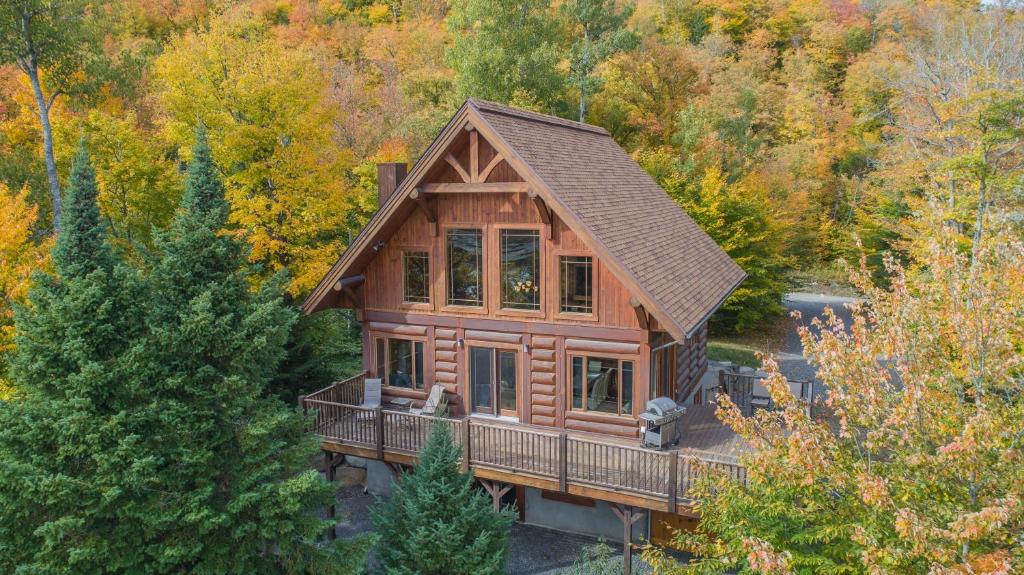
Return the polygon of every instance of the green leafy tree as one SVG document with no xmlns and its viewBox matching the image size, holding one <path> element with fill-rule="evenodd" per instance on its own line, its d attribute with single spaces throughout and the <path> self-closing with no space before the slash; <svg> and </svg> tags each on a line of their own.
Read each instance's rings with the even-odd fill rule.
<svg viewBox="0 0 1024 575">
<path fill-rule="evenodd" d="M 587 98 L 598 90 L 602 79 L 594 74 L 597 67 L 615 54 L 635 48 L 639 42 L 638 36 L 624 26 L 635 10 L 635 4 L 627 3 L 621 9 L 614 0 L 571 0 L 561 6 L 562 13 L 569 21 L 576 38 L 571 46 L 568 83 L 579 92 L 579 121 L 584 122 L 587 110 Z"/>
<path fill-rule="evenodd" d="M 552 12 L 549 0 L 528 0 L 524 2 L 508 0 L 457 0 L 451 4 L 447 24 L 453 39 L 446 56 L 448 64 L 456 72 L 456 89 L 459 101 L 471 96 L 555 113 L 568 111 L 561 96 L 564 80 L 558 68 L 562 53 L 563 32 Z"/>
<path fill-rule="evenodd" d="M 100 9 L 99 4 L 90 0 L 69 0 L 58 2 L 46 0 L 12 0 L 0 4 L 0 64 L 13 63 L 25 74 L 31 84 L 43 138 L 43 149 L 49 183 L 54 232 L 59 232 L 61 224 L 61 192 L 53 146 L 53 132 L 50 120 L 50 111 L 59 96 L 74 91 L 87 75 L 77 74 L 99 52 L 98 37 L 95 15 Z"/>
<path fill-rule="evenodd" d="M 376 550 L 383 570 L 390 575 L 483 575 L 503 573 L 507 547 L 507 533 L 515 517 L 510 510 L 495 511 L 488 496 L 474 488 L 473 474 L 461 472 L 459 466 L 460 451 L 448 426 L 435 422 L 414 473 L 402 475 L 395 483 L 390 500 L 380 502 L 370 511 L 373 521 L 384 544 Z"/>
<path fill-rule="evenodd" d="M 139 456 L 143 430 L 131 413 L 137 399 L 131 359 L 144 324 L 139 303 L 144 297 L 138 276 L 121 265 L 105 240 L 106 231 L 96 203 L 97 189 L 94 172 L 84 149 L 74 159 L 66 201 L 65 223 L 52 256 L 56 275 L 36 274 L 26 306 L 16 309 L 16 350 L 10 365 L 16 396 L 8 403 L 0 403 L 0 571 L 7 573 L 101 573 L 140 570 L 145 557 L 136 552 L 139 539 L 146 536 L 133 517 L 140 510 L 135 500 L 157 486 L 148 481 L 155 460 Z"/>
</svg>

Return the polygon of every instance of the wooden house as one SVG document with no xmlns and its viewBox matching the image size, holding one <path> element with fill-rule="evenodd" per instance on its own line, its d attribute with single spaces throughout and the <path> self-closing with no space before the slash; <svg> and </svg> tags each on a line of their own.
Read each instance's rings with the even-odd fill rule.
<svg viewBox="0 0 1024 575">
<path fill-rule="evenodd" d="M 397 465 L 413 462 L 430 419 L 407 411 L 421 405 L 434 385 L 443 386 L 449 407 L 447 419 L 465 448 L 464 465 L 473 467 L 497 502 L 516 488 L 534 488 L 546 494 L 610 502 L 628 526 L 635 520 L 634 506 L 673 514 L 686 512 L 686 488 L 694 457 L 735 466 L 735 461 L 684 449 L 656 451 L 640 447 L 640 415 L 650 397 L 665 396 L 692 404 L 696 384 L 706 368 L 707 320 L 746 276 L 724 251 L 599 127 L 470 99 L 465 103 L 407 174 L 404 163 L 378 165 L 380 209 L 303 304 L 307 314 L 333 307 L 353 307 L 363 330 L 364 374 L 304 398 L 306 408 L 317 411 L 317 426 L 326 450 L 382 460 Z M 358 413 L 364 377 L 383 380 L 383 407 L 369 415 Z"/>
</svg>

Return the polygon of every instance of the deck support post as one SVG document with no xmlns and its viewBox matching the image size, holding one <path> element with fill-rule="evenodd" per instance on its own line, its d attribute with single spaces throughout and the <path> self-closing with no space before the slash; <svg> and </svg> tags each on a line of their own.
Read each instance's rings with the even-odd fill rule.
<svg viewBox="0 0 1024 575">
<path fill-rule="evenodd" d="M 471 450 L 470 447 L 470 420 L 468 417 L 464 419 L 461 427 L 462 437 L 462 448 L 463 452 L 462 459 L 462 466 L 463 472 L 468 472 L 470 467 Z"/>
<path fill-rule="evenodd" d="M 676 451 L 669 451 L 669 456 L 668 501 L 668 513 L 676 513 L 678 490 L 678 464 L 679 456 Z"/>
<path fill-rule="evenodd" d="M 480 483 L 492 498 L 493 504 L 495 511 L 500 511 L 501 505 L 501 498 L 511 490 L 513 486 L 510 484 L 503 484 L 497 481 L 491 481 L 484 479 L 479 479 Z"/>
<path fill-rule="evenodd" d="M 330 451 L 324 450 L 325 470 L 326 480 L 333 485 L 336 477 L 336 464 L 334 460 L 334 453 Z M 337 538 L 336 525 L 336 507 L 335 503 L 336 497 L 336 493 L 332 492 L 332 498 L 331 503 L 328 507 L 328 517 L 332 522 L 331 526 L 328 531 L 328 539 L 333 541 Z"/>
<path fill-rule="evenodd" d="M 631 575 L 632 559 L 632 526 L 637 522 L 644 517 L 643 513 L 635 512 L 633 506 L 621 506 L 617 504 L 609 504 L 612 510 L 623 523 L 623 575 Z"/>
<path fill-rule="evenodd" d="M 566 432 L 560 432 L 558 441 L 559 457 L 558 466 L 559 472 L 559 486 L 560 492 L 565 493 L 567 490 L 567 436 Z"/>
<path fill-rule="evenodd" d="M 299 395 L 297 399 L 298 407 L 302 409 L 303 415 L 307 415 L 308 413 L 306 402 L 306 395 Z"/>
<path fill-rule="evenodd" d="M 380 408 L 375 409 L 376 431 L 376 447 L 377 459 L 384 460 L 384 417 L 383 410 Z"/>
</svg>

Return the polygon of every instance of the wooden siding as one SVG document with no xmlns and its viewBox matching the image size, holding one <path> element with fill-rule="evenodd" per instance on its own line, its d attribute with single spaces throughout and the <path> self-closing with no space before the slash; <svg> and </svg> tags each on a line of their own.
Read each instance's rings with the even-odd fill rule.
<svg viewBox="0 0 1024 575">
<path fill-rule="evenodd" d="M 554 221 L 554 238 L 549 240 L 535 207 L 526 194 L 518 193 L 440 195 L 436 201 L 439 234 L 433 236 L 431 226 L 422 210 L 415 210 L 366 268 L 365 309 L 379 311 L 395 311 L 410 310 L 458 315 L 586 325 L 640 329 L 636 314 L 629 302 L 631 294 L 567 226 L 559 220 Z M 541 231 L 541 313 L 500 309 L 498 275 L 499 229 L 510 226 L 532 228 Z M 474 227 L 483 229 L 484 253 L 484 309 L 445 306 L 446 287 L 444 230 L 453 227 Z M 558 313 L 559 297 L 559 278 L 558 259 L 562 254 L 594 257 L 594 293 L 596 312 L 593 317 Z M 403 303 L 402 254 L 406 251 L 427 251 L 430 256 L 430 304 Z"/>
</svg>

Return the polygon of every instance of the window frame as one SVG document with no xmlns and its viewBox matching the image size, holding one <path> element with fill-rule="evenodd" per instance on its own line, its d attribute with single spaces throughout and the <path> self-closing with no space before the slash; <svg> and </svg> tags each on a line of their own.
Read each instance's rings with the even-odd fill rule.
<svg viewBox="0 0 1024 575">
<path fill-rule="evenodd" d="M 552 254 L 549 274 L 553 281 L 549 281 L 550 287 L 550 298 L 553 308 L 552 318 L 565 320 L 599 322 L 600 266 L 599 258 L 591 252 L 586 250 L 554 250 Z M 576 312 L 563 312 L 561 306 L 561 297 L 562 287 L 561 264 L 564 257 L 587 257 L 591 259 L 591 296 L 592 304 L 590 313 Z"/>
<path fill-rule="evenodd" d="M 400 306 L 404 308 L 417 309 L 433 309 L 434 295 L 433 277 L 435 272 L 433 269 L 434 261 L 432 250 L 429 246 L 406 246 L 400 248 L 400 265 L 402 290 Z M 427 290 L 426 301 L 411 301 L 407 299 L 408 292 L 407 275 L 407 256 L 414 253 L 421 253 L 425 255 L 427 266 L 427 272 L 425 282 Z"/>
<path fill-rule="evenodd" d="M 547 253 L 549 244 L 544 226 L 528 224 L 503 224 L 491 226 L 487 229 L 493 230 L 492 261 L 497 262 L 493 270 L 488 270 L 489 283 L 493 282 L 493 314 L 497 316 L 546 318 L 546 304 L 548 300 L 548 290 L 546 286 L 549 275 Z M 504 307 L 502 300 L 501 240 L 502 232 L 507 230 L 514 231 L 527 231 L 536 232 L 538 239 L 538 261 L 537 268 L 539 289 L 538 294 L 539 309 L 521 309 Z"/>
<path fill-rule="evenodd" d="M 489 286 L 490 269 L 489 230 L 488 226 L 477 223 L 453 223 L 442 226 L 440 233 L 439 249 L 442 257 L 442 267 L 440 273 L 443 278 L 441 285 L 443 292 L 442 310 L 464 313 L 488 314 L 491 298 Z M 457 303 L 450 303 L 451 276 L 448 243 L 448 233 L 452 230 L 462 230 L 465 229 L 472 229 L 480 232 L 481 240 L 481 262 L 480 267 L 481 305 L 472 305 Z"/>
<path fill-rule="evenodd" d="M 425 394 L 427 387 L 425 379 L 428 363 L 428 346 L 425 338 L 409 337 L 399 337 L 386 333 L 373 333 L 369 335 L 372 343 L 372 365 L 374 369 L 375 376 L 381 380 L 382 386 L 387 388 L 391 391 L 397 391 L 405 393 L 411 393 L 421 396 Z M 391 385 L 388 373 L 391 360 L 392 341 L 410 342 L 412 354 L 412 386 L 408 387 Z M 384 357 L 380 358 L 380 342 L 384 343 Z M 420 347 L 421 360 L 417 363 L 417 347 Z M 417 368 L 421 368 L 423 373 L 418 372 Z"/>
<path fill-rule="evenodd" d="M 636 356 L 604 353 L 566 352 L 566 368 L 567 372 L 565 377 L 567 397 L 566 406 L 567 411 L 605 417 L 611 417 L 635 419 L 637 411 L 637 394 L 638 384 L 642 384 L 639 377 L 640 360 Z M 586 377 L 587 364 L 592 360 L 615 360 L 619 379 L 617 387 L 617 411 L 613 413 L 588 409 L 586 399 L 589 395 L 589 383 Z M 584 371 L 581 408 L 573 407 L 573 358 L 582 358 Z M 631 370 L 632 376 L 630 413 L 623 412 L 623 393 L 622 376 L 624 363 L 632 363 Z"/>
</svg>

